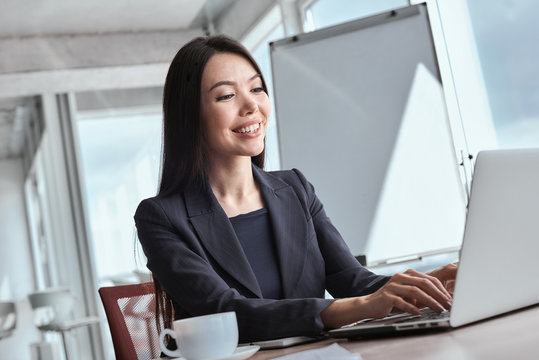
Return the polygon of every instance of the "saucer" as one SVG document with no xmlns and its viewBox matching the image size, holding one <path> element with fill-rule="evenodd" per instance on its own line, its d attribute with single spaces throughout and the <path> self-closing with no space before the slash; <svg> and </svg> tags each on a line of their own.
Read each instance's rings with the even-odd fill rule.
<svg viewBox="0 0 539 360">
<path fill-rule="evenodd" d="M 256 345 L 251 345 L 247 346 L 239 346 L 232 355 L 225 357 L 214 360 L 243 360 L 248 358 L 255 354 L 260 348 L 260 346 Z"/>
<path fill-rule="evenodd" d="M 260 348 L 260 346 L 256 345 L 250 345 L 248 346 L 241 346 L 237 347 L 233 354 L 225 357 L 219 358 L 213 360 L 243 360 L 248 358 L 255 354 Z M 168 359 L 186 360 L 183 356 L 179 358 L 170 358 Z"/>
</svg>

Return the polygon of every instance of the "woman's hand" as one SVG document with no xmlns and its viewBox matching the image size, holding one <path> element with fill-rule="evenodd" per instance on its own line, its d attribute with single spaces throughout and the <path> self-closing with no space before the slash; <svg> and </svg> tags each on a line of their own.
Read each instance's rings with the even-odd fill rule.
<svg viewBox="0 0 539 360">
<path fill-rule="evenodd" d="M 449 264 L 429 272 L 427 274 L 435 277 L 442 282 L 443 285 L 450 294 L 453 295 L 454 288 L 457 270 L 458 270 L 458 261 L 453 263 Z"/>
<path fill-rule="evenodd" d="M 419 309 L 426 306 L 438 312 L 451 308 L 452 295 L 444 286 L 444 282 L 454 280 L 457 264 L 450 264 L 426 274 L 412 270 L 408 270 L 402 274 L 396 274 L 382 287 L 374 293 L 361 297 L 340 299 L 331 304 L 321 314 L 324 325 L 329 328 L 339 327 L 365 318 L 382 318 L 393 312 L 403 311 L 413 314 L 419 314 Z"/>
<path fill-rule="evenodd" d="M 407 312 L 413 314 L 419 314 L 420 308 L 427 306 L 437 312 L 441 312 L 451 307 L 452 298 L 450 294 L 444 287 L 441 281 L 436 277 L 429 274 L 420 273 L 414 270 L 408 270 L 402 274 L 396 274 L 381 288 L 372 294 L 365 296 L 366 302 L 369 309 L 369 317 L 376 318 L 384 317 L 393 312 Z"/>
</svg>

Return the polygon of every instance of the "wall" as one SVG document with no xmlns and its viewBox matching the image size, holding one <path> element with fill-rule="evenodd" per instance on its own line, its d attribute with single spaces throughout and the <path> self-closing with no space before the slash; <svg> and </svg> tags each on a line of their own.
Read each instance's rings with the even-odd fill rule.
<svg viewBox="0 0 539 360">
<path fill-rule="evenodd" d="M 0 357 L 4 360 L 22 360 L 30 358 L 30 343 L 40 341 L 40 334 L 33 324 L 32 311 L 26 295 L 34 290 L 34 283 L 29 236 L 27 229 L 23 187 L 24 181 L 22 159 L 1 159 L 0 164 L 0 301 L 16 301 L 17 313 L 17 326 L 15 332 L 11 337 L 0 340 Z"/>
</svg>

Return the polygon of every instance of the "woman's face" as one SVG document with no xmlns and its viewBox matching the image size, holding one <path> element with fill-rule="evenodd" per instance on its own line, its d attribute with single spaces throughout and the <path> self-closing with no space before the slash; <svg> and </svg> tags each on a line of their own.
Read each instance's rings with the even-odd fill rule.
<svg viewBox="0 0 539 360">
<path fill-rule="evenodd" d="M 264 92 L 261 78 L 249 61 L 239 55 L 231 53 L 219 53 L 210 58 L 203 72 L 201 95 L 202 118 L 209 155 L 211 160 L 231 158 L 237 156 L 256 156 L 264 150 L 264 141 L 270 110 L 269 96 Z"/>
</svg>

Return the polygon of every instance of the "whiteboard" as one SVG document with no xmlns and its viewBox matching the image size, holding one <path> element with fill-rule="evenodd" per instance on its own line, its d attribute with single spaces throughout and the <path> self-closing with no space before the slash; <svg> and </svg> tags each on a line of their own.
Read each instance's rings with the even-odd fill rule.
<svg viewBox="0 0 539 360">
<path fill-rule="evenodd" d="M 345 240 L 354 255 L 366 254 L 371 261 L 460 246 L 465 220 L 466 195 L 460 178 L 426 9 L 425 5 L 416 5 L 270 43 L 281 168 L 299 168 L 314 186 L 326 212 Z"/>
</svg>

